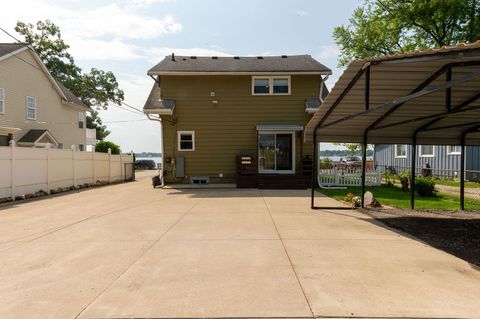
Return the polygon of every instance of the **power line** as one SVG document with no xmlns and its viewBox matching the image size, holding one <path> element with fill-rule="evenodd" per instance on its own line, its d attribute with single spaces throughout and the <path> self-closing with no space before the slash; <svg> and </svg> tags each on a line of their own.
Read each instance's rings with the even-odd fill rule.
<svg viewBox="0 0 480 319">
<path fill-rule="evenodd" d="M 15 40 L 20 43 L 22 43 L 22 41 L 21 41 L 15 37 L 7 31 L 1 27 L 0 28 L 1 32 L 2 31 Z"/>
<path fill-rule="evenodd" d="M 142 113 L 143 115 L 143 111 L 128 104 L 122 101 L 121 103 L 126 106 L 137 111 Z"/>
<path fill-rule="evenodd" d="M 138 111 L 134 111 L 130 109 L 125 108 L 120 105 L 116 104 L 110 104 L 110 105 L 118 108 L 125 111 L 130 112 L 134 114 L 141 114 L 143 115 L 144 113 L 137 110 Z"/>
</svg>

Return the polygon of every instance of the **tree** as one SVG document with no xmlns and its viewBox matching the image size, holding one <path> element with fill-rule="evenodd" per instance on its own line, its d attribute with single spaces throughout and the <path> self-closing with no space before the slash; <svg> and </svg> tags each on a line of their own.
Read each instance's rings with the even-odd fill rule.
<svg viewBox="0 0 480 319">
<path fill-rule="evenodd" d="M 480 39 L 480 0 L 366 0 L 363 7 L 356 8 L 352 16 L 349 20 L 349 25 L 336 27 L 333 34 L 335 40 L 341 51 L 339 59 L 339 65 L 344 66 L 355 59 L 398 53 L 456 44 L 460 42 L 473 42 Z"/>
<path fill-rule="evenodd" d="M 120 89 L 115 75 L 111 72 L 92 68 L 89 73 L 83 73 L 81 69 L 76 65 L 73 57 L 68 51 L 69 45 L 65 43 L 61 36 L 60 28 L 50 21 L 47 20 L 43 21 L 38 21 L 35 25 L 18 21 L 15 30 L 20 34 L 24 36 L 25 42 L 31 45 L 54 78 L 58 80 L 63 84 L 84 103 L 92 109 L 91 115 L 87 116 L 87 128 L 96 129 L 97 135 L 97 139 L 102 140 L 110 133 L 102 123 L 97 111 L 101 109 L 107 109 L 109 103 L 121 104 L 124 99 L 124 92 Z"/>
<path fill-rule="evenodd" d="M 107 153 L 109 148 L 110 150 L 111 148 L 111 154 L 120 154 L 120 146 L 110 141 L 104 141 L 106 140 L 102 141 L 99 141 L 95 146 L 95 152 L 100 152 Z"/>
<path fill-rule="evenodd" d="M 332 143 L 335 145 L 342 146 L 346 148 L 350 151 L 350 156 L 354 156 L 355 155 L 357 151 L 361 149 L 361 144 L 355 143 Z"/>
</svg>

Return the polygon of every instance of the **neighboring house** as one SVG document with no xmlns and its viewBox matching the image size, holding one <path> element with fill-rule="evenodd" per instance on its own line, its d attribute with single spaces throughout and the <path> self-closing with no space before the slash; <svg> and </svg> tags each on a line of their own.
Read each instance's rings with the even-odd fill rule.
<svg viewBox="0 0 480 319">
<path fill-rule="evenodd" d="M 269 188 L 305 188 L 311 177 L 313 145 L 303 143 L 303 128 L 328 93 L 323 79 L 332 71 L 308 55 L 252 57 L 217 57 L 175 56 L 171 54 L 147 72 L 155 82 L 144 108 L 146 115 L 158 114 L 163 124 L 163 146 L 164 174 L 166 183 L 231 183 L 236 181 L 238 165 L 243 165 L 244 174 L 250 174 L 248 185 Z M 236 159 L 240 155 L 249 155 L 253 157 L 252 166 L 247 157 Z"/>
<path fill-rule="evenodd" d="M 440 177 L 450 177 L 448 178 L 458 177 L 460 170 L 460 157 L 461 146 L 457 145 L 447 146 L 419 145 L 417 148 L 417 156 L 416 163 L 417 171 L 419 172 L 428 165 L 431 169 L 432 175 Z M 375 145 L 374 158 L 375 165 L 383 169 L 393 167 L 397 173 L 410 170 L 411 164 L 412 145 L 407 145 L 379 144 Z M 465 149 L 465 158 L 466 180 L 479 180 L 480 176 L 480 147 L 467 146 Z"/>
<path fill-rule="evenodd" d="M 29 46 L 22 44 L 0 43 L 0 146 L 8 146 L 10 140 L 14 140 L 18 146 L 31 147 L 44 147 L 48 144 L 55 148 L 65 148 L 70 149 L 73 144 L 77 150 L 86 150 L 86 112 L 90 110 L 87 106 L 60 83 L 52 77 L 37 55 Z"/>
</svg>

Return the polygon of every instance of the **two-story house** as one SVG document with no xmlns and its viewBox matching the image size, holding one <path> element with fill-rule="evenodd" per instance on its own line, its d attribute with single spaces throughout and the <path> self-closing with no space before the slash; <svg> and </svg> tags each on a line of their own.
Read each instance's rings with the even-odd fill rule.
<svg viewBox="0 0 480 319">
<path fill-rule="evenodd" d="M 236 181 L 240 170 L 250 170 L 250 186 L 269 188 L 306 188 L 311 175 L 313 146 L 303 142 L 303 129 L 328 92 L 324 83 L 325 77 L 331 74 L 331 70 L 308 55 L 251 57 L 218 57 L 176 56 L 172 53 L 147 72 L 155 81 L 143 111 L 151 117 L 156 113 L 162 122 L 164 181 L 168 183 L 231 183 Z"/>
<path fill-rule="evenodd" d="M 12 139 L 18 146 L 31 147 L 44 147 L 48 144 L 55 148 L 70 148 L 73 144 L 77 150 L 84 150 L 86 146 L 86 112 L 90 110 L 86 105 L 59 82 L 54 79 L 33 49 L 24 44 L 8 43 L 0 43 L 0 146 L 7 146 Z"/>
</svg>

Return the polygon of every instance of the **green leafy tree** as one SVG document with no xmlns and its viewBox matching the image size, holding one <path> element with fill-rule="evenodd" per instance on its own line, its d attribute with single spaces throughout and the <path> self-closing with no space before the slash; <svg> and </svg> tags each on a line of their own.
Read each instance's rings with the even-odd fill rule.
<svg viewBox="0 0 480 319">
<path fill-rule="evenodd" d="M 99 141 L 95 146 L 95 152 L 99 152 L 108 153 L 108 149 L 110 148 L 111 150 L 111 154 L 120 154 L 120 146 L 110 141 L 108 141 L 102 140 L 104 141 Z"/>
<path fill-rule="evenodd" d="M 76 65 L 73 56 L 68 52 L 69 46 L 62 38 L 60 28 L 50 21 L 47 20 L 43 21 L 38 21 L 35 25 L 18 21 L 15 29 L 19 34 L 23 35 L 25 42 L 31 45 L 54 78 L 61 82 L 84 103 L 92 109 L 91 115 L 87 116 L 87 128 L 96 129 L 97 135 L 97 139 L 102 140 L 110 133 L 102 123 L 97 111 L 101 109 L 107 109 L 109 103 L 121 104 L 124 99 L 124 92 L 120 89 L 115 75 L 109 71 L 105 71 L 93 68 L 87 73 L 83 73 L 81 69 Z"/>
<path fill-rule="evenodd" d="M 344 147 L 349 150 L 350 154 L 348 155 L 353 156 L 361 149 L 361 144 L 355 143 L 334 143 L 332 144 Z"/>
<path fill-rule="evenodd" d="M 480 0 L 366 0 L 363 6 L 355 9 L 348 25 L 335 28 L 333 35 L 341 51 L 338 65 L 343 66 L 355 59 L 398 53 L 456 44 L 460 42 L 473 42 L 480 39 Z"/>
</svg>

